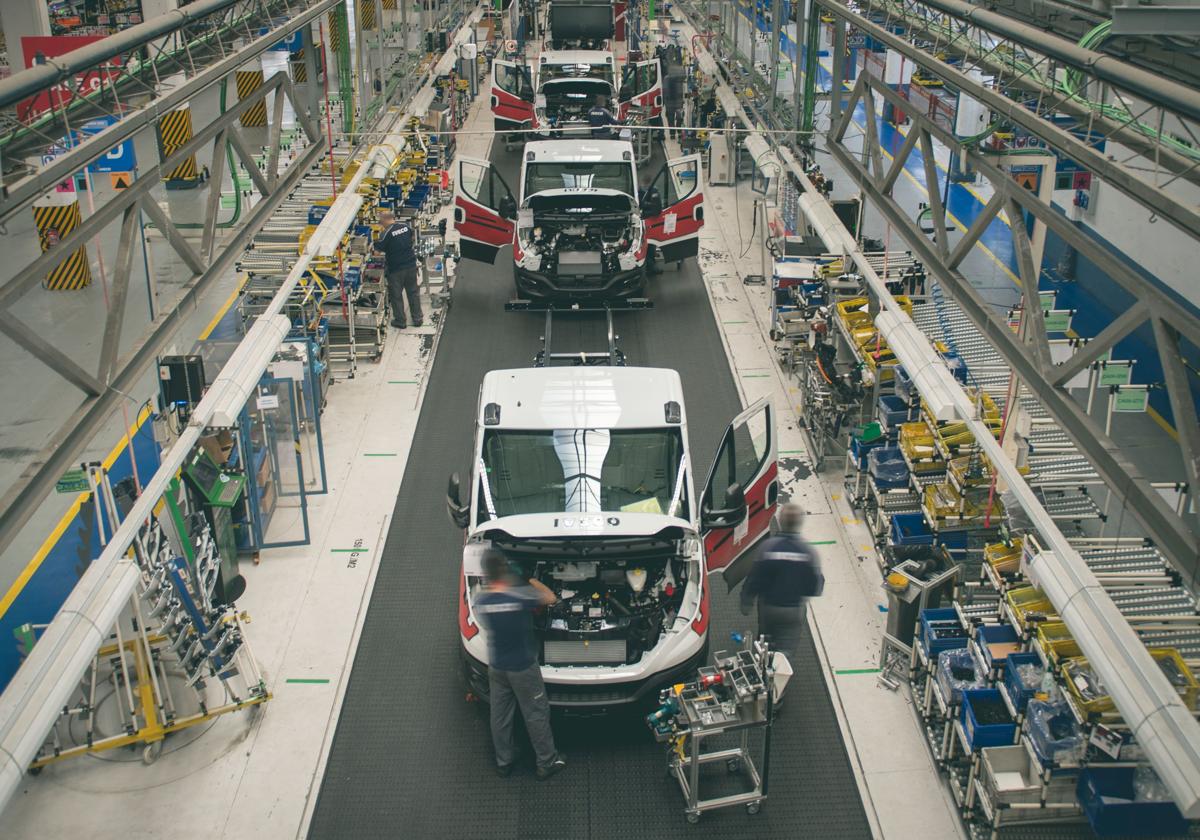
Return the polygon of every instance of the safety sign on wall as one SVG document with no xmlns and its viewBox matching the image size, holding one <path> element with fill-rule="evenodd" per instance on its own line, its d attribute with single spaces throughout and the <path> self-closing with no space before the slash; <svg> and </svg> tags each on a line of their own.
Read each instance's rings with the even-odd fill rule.
<svg viewBox="0 0 1200 840">
<path fill-rule="evenodd" d="M 133 172 L 136 167 L 136 156 L 132 140 L 125 140 L 112 148 L 104 155 L 89 164 L 88 169 L 94 173 Z M 84 122 L 80 128 L 83 134 L 89 137 L 100 133 L 117 122 L 117 118 L 113 116 L 104 116 Z"/>
</svg>

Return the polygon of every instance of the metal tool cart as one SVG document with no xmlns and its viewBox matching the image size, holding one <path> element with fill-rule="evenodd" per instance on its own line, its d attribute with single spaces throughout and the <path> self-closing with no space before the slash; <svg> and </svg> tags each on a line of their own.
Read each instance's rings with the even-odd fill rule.
<svg viewBox="0 0 1200 840">
<path fill-rule="evenodd" d="M 770 650 L 764 639 L 753 641 L 750 649 L 729 653 L 721 651 L 713 655 L 714 666 L 700 667 L 695 680 L 665 689 L 660 695 L 661 707 L 646 718 L 657 740 L 670 745 L 667 770 L 678 782 L 685 801 L 685 815 L 689 823 L 697 823 L 702 812 L 741 805 L 752 815 L 758 813 L 768 794 L 771 730 L 774 702 L 791 672 L 785 657 Z M 750 790 L 705 798 L 701 794 L 700 765 L 723 762 L 730 774 L 745 773 L 751 784 Z M 739 742 L 733 747 L 704 751 L 704 740 L 735 734 Z M 761 763 L 754 761 L 750 740 L 752 732 L 759 729 L 763 732 Z"/>
</svg>

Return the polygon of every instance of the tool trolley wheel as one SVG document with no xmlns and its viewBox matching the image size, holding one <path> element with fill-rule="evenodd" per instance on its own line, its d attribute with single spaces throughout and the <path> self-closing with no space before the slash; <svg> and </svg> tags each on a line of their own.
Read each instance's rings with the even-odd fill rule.
<svg viewBox="0 0 1200 840">
<path fill-rule="evenodd" d="M 749 815 L 755 815 L 759 813 L 761 809 L 761 802 L 751 802 L 746 805 L 746 810 Z"/>
<path fill-rule="evenodd" d="M 700 814 L 697 812 L 687 812 L 686 815 L 686 819 L 688 823 L 694 825 L 698 823 L 700 819 Z"/>
<path fill-rule="evenodd" d="M 142 752 L 142 762 L 146 765 L 152 765 L 158 759 L 161 754 L 163 745 L 163 741 L 156 741 L 145 746 Z"/>
<path fill-rule="evenodd" d="M 727 772 L 730 774 L 737 774 L 741 769 L 741 760 L 737 758 L 732 758 L 727 760 L 726 765 Z"/>
</svg>

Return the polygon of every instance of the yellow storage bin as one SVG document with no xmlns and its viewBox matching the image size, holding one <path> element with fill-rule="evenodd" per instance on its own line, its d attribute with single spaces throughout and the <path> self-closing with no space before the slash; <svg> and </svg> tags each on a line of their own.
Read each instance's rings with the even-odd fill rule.
<svg viewBox="0 0 1200 840">
<path fill-rule="evenodd" d="M 1037 631 L 1037 637 L 1040 645 L 1047 658 L 1054 662 L 1068 658 L 1081 656 L 1082 652 L 1073 636 L 1064 622 L 1048 622 L 1040 625 Z"/>
<path fill-rule="evenodd" d="M 1013 538 L 1011 546 L 1002 542 L 988 545 L 984 547 L 984 560 L 998 573 L 1011 573 L 1019 570 L 1023 546 L 1022 538 Z"/>
<path fill-rule="evenodd" d="M 1089 669 L 1087 658 L 1081 656 L 1068 659 L 1061 663 L 1060 672 L 1067 690 L 1078 708 L 1088 714 L 1110 712 L 1116 709 L 1115 704 L 1109 695 L 1095 693 L 1103 687 Z M 1189 709 L 1195 710 L 1200 696 L 1200 685 L 1176 648 L 1150 648 L 1149 652 L 1179 693 L 1180 698 Z"/>
<path fill-rule="evenodd" d="M 1058 618 L 1056 610 L 1043 591 L 1033 586 L 1011 589 L 1004 596 L 1015 617 L 1024 624 L 1034 617 Z"/>
</svg>

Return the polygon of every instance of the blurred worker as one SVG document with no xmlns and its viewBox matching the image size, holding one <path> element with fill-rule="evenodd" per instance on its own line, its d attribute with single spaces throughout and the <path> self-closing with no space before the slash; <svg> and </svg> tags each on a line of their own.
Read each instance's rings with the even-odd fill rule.
<svg viewBox="0 0 1200 840">
<path fill-rule="evenodd" d="M 537 760 L 536 778 L 541 782 L 563 769 L 567 763 L 556 751 L 550 723 L 549 705 L 537 656 L 532 611 L 557 602 L 557 596 L 536 578 L 524 583 L 517 580 L 505 556 L 499 550 L 489 549 L 482 555 L 483 568 L 487 581 L 485 592 L 475 600 L 475 611 L 488 635 L 490 718 L 497 772 L 502 777 L 510 776 L 515 759 L 514 738 L 515 707 L 519 705 Z"/>
<path fill-rule="evenodd" d="M 385 255 L 385 271 L 392 314 L 392 325 L 402 329 L 406 327 L 403 299 L 406 295 L 413 326 L 420 327 L 423 323 L 417 276 L 416 231 L 408 221 L 397 221 L 393 211 L 383 210 L 378 214 L 382 232 L 374 244 L 374 250 Z"/>
<path fill-rule="evenodd" d="M 610 139 L 614 136 L 611 127 L 621 123 L 607 107 L 608 101 L 607 96 L 599 95 L 596 99 L 595 103 L 589 111 L 587 116 L 593 139 Z"/>
<path fill-rule="evenodd" d="M 784 653 L 795 668 L 796 654 L 806 618 L 806 603 L 808 598 L 818 596 L 823 592 L 824 580 L 815 550 L 799 533 L 804 514 L 799 504 L 787 503 L 778 512 L 779 533 L 766 540 L 760 549 L 741 591 L 741 612 L 747 616 L 756 600 L 758 608 L 758 634 L 767 636 L 772 649 Z"/>
</svg>

